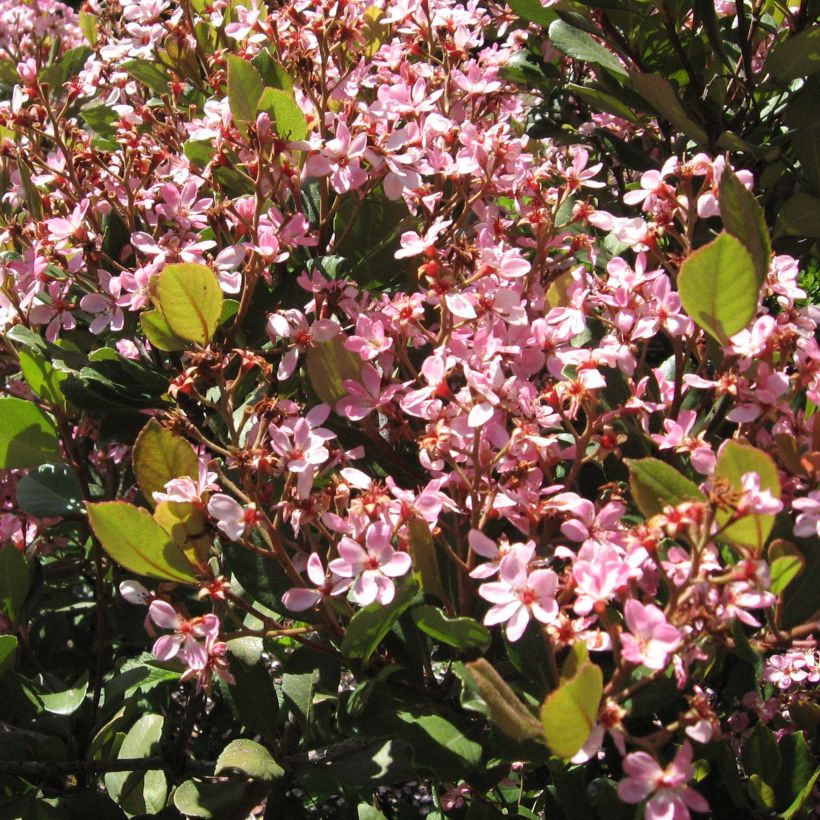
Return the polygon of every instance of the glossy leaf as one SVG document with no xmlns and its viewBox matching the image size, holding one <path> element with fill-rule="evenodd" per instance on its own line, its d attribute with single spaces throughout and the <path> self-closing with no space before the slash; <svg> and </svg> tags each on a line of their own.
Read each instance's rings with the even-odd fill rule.
<svg viewBox="0 0 820 820">
<path fill-rule="evenodd" d="M 109 795 L 129 814 L 156 814 L 164 808 L 167 797 L 167 782 L 162 770 L 150 770 L 145 772 L 111 772 L 105 775 L 104 780 Z M 164 718 L 157 714 L 146 714 L 139 718 L 124 738 L 118 753 L 118 759 L 147 758 L 160 753 Z"/>
<path fill-rule="evenodd" d="M 820 198 L 804 192 L 798 192 L 788 199 L 778 210 L 775 237 L 786 236 L 793 236 L 815 238 L 820 238 Z"/>
<path fill-rule="evenodd" d="M 55 424 L 50 417 L 32 402 L 14 397 L 1 397 L 0 402 L 0 469 L 11 469 L 36 466 L 41 464 L 57 462 L 62 460 Z"/>
<path fill-rule="evenodd" d="M 766 70 L 783 84 L 802 77 L 807 77 L 820 70 L 820 25 L 815 25 L 793 36 L 782 41 L 771 51 L 766 61 Z"/>
<path fill-rule="evenodd" d="M 121 501 L 113 501 L 87 505 L 90 524 L 96 536 L 109 556 L 126 569 L 146 577 L 192 584 L 197 583 L 191 566 L 180 549 L 146 510 Z"/>
<path fill-rule="evenodd" d="M 121 69 L 125 70 L 129 75 L 146 86 L 154 93 L 159 96 L 169 93 L 169 78 L 165 70 L 157 64 L 145 59 L 133 59 L 122 64 Z"/>
<path fill-rule="evenodd" d="M 726 167 L 721 175 L 719 189 L 719 203 L 721 215 L 726 232 L 742 242 L 753 261 L 756 272 L 758 290 L 766 283 L 772 252 L 771 243 L 763 212 L 755 197 L 740 181 L 730 168 Z"/>
<path fill-rule="evenodd" d="M 683 107 L 675 89 L 668 79 L 658 74 L 644 73 L 633 71 L 628 74 L 630 82 L 635 91 L 660 115 L 698 144 L 704 144 L 708 142 L 708 136 L 703 128 L 690 117 Z"/>
<path fill-rule="evenodd" d="M 541 708 L 541 720 L 546 741 L 552 751 L 560 757 L 571 758 L 583 747 L 596 723 L 599 705 L 603 691 L 603 677 L 600 667 L 591 663 L 587 663 L 580 666 L 575 676 L 561 685 L 548 696 Z"/>
<path fill-rule="evenodd" d="M 164 492 L 166 483 L 172 479 L 187 476 L 196 480 L 198 471 L 198 461 L 192 446 L 185 440 L 161 426 L 156 419 L 151 419 L 142 430 L 135 443 L 132 455 L 133 469 L 141 491 L 149 503 L 153 504 L 153 492 Z"/>
<path fill-rule="evenodd" d="M 211 338 L 218 324 L 222 309 L 223 297 L 220 286 L 215 274 L 205 265 L 190 263 L 168 264 L 159 275 L 157 285 L 157 297 L 160 309 L 171 331 L 183 340 L 205 345 Z"/>
<path fill-rule="evenodd" d="M 676 506 L 686 501 L 705 502 L 705 497 L 696 484 L 666 463 L 654 458 L 643 459 L 625 459 L 630 475 L 630 490 L 633 498 L 640 511 L 647 517 L 660 514 L 666 506 Z"/>
<path fill-rule="evenodd" d="M 508 4 L 515 14 L 525 20 L 545 26 L 550 25 L 556 18 L 555 12 L 544 7 L 539 0 L 510 0 Z"/>
<path fill-rule="evenodd" d="M 559 19 L 550 24 L 548 37 L 552 45 L 560 51 L 576 60 L 595 64 L 609 70 L 614 74 L 626 78 L 627 72 L 615 54 L 599 43 L 590 35 Z"/>
<path fill-rule="evenodd" d="M 364 607 L 357 611 L 349 623 L 340 648 L 344 657 L 366 660 L 370 657 L 398 619 L 412 604 L 419 591 L 418 585 L 412 578 L 408 578 L 404 583 L 398 584 L 394 599 L 386 605 L 375 602 Z"/>
<path fill-rule="evenodd" d="M 694 321 L 720 343 L 725 344 L 729 338 L 745 328 L 753 318 L 757 308 L 759 289 L 755 264 L 742 242 L 733 236 L 724 232 L 711 242 L 695 251 L 683 262 L 678 278 L 678 288 L 683 308 Z"/>
<path fill-rule="evenodd" d="M 175 790 L 173 798 L 174 807 L 186 817 L 219 820 L 232 815 L 242 801 L 246 790 L 245 784 L 228 782 L 211 782 L 190 779 L 185 781 Z"/>
<path fill-rule="evenodd" d="M 435 640 L 461 651 L 484 649 L 488 646 L 491 640 L 491 635 L 488 629 L 473 618 L 465 617 L 450 618 L 446 616 L 442 610 L 436 607 L 428 605 L 414 607 L 411 613 L 417 627 Z"/>
<path fill-rule="evenodd" d="M 800 574 L 804 571 L 806 564 L 805 558 L 793 543 L 781 540 L 771 542 L 767 554 L 771 572 L 771 590 L 775 595 L 783 592 L 790 583 Z"/>
<path fill-rule="evenodd" d="M 284 770 L 273 758 L 268 750 L 260 744 L 252 740 L 244 739 L 239 739 L 231 742 L 220 754 L 217 760 L 214 774 L 218 775 L 232 769 L 241 772 L 251 778 L 268 781 L 284 776 Z"/>
<path fill-rule="evenodd" d="M 777 468 L 770 456 L 755 447 L 735 441 L 728 441 L 722 449 L 715 468 L 715 479 L 725 479 L 734 490 L 742 492 L 742 475 L 752 472 L 759 475 L 761 489 L 770 491 L 775 498 L 780 498 L 781 488 Z M 740 544 L 762 550 L 774 524 L 775 516 L 752 514 L 745 516 L 725 529 L 722 534 L 726 538 Z M 733 516 L 730 510 L 717 510 L 716 517 L 718 523 L 721 527 Z"/>
<path fill-rule="evenodd" d="M 257 111 L 268 113 L 275 125 L 275 129 L 281 138 L 291 141 L 303 140 L 308 134 L 308 126 L 305 117 L 291 92 L 276 88 L 265 88 L 258 100 Z"/>
<path fill-rule="evenodd" d="M 88 675 L 87 671 L 75 685 L 62 691 L 54 692 L 40 691 L 38 694 L 45 710 L 53 714 L 67 716 L 72 714 L 80 708 L 85 699 L 88 688 Z"/>
<path fill-rule="evenodd" d="M 21 507 L 33 516 L 44 517 L 75 515 L 81 514 L 83 510 L 83 489 L 73 470 L 64 464 L 45 464 L 32 470 L 19 483 L 17 489 L 17 501 Z"/>
<path fill-rule="evenodd" d="M 257 105 L 264 88 L 263 80 L 258 70 L 248 61 L 234 55 L 227 55 L 227 82 L 229 107 L 235 121 L 245 123 L 255 121 L 257 112 Z"/>
<path fill-rule="evenodd" d="M 18 353 L 21 372 L 27 383 L 40 399 L 56 408 L 66 411 L 67 407 L 66 399 L 60 386 L 68 377 L 66 373 L 55 368 L 38 349 L 30 347 L 21 349 Z"/>
</svg>

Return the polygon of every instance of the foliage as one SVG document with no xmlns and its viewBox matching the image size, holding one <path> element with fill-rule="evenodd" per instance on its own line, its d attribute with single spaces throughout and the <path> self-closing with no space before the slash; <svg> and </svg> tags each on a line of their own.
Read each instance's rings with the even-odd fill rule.
<svg viewBox="0 0 820 820">
<path fill-rule="evenodd" d="M 820 7 L 817 2 L 637 0 L 404 0 L 88 2 L 79 13 L 49 0 L 3 7 L 0 35 L 0 360 L 4 396 L 0 400 L 0 817 L 177 817 L 526 818 L 809 817 L 816 808 L 820 597 L 820 348 L 817 343 L 820 200 Z"/>
</svg>

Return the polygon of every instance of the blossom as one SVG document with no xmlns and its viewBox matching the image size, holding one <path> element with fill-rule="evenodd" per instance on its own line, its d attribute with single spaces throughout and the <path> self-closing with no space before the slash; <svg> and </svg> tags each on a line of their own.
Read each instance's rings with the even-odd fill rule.
<svg viewBox="0 0 820 820">
<path fill-rule="evenodd" d="M 198 474 L 196 479 L 186 476 L 169 480 L 165 486 L 165 492 L 153 492 L 153 498 L 155 502 L 169 501 L 183 503 L 193 503 L 198 505 L 202 503 L 202 496 L 206 493 L 220 488 L 216 483 L 217 475 L 207 469 L 207 464 L 202 460 L 198 460 Z"/>
<path fill-rule="evenodd" d="M 158 599 L 151 602 L 148 612 L 148 617 L 157 627 L 174 630 L 173 635 L 162 635 L 155 642 L 151 653 L 159 660 L 166 661 L 179 656 L 190 669 L 201 669 L 207 664 L 208 654 L 204 641 L 208 637 L 216 638 L 220 628 L 219 618 L 213 613 L 191 619 L 184 618 L 168 602 Z"/>
<path fill-rule="evenodd" d="M 307 561 L 306 570 L 309 580 L 313 583 L 315 588 L 295 587 L 288 590 L 282 595 L 282 603 L 289 609 L 293 611 L 303 611 L 311 608 L 324 597 L 340 595 L 349 589 L 352 583 L 350 579 L 341 577 L 333 573 L 328 579 L 321 559 L 317 553 L 311 553 Z"/>
<path fill-rule="evenodd" d="M 396 551 L 391 545 L 392 528 L 386 522 L 376 522 L 367 529 L 365 536 L 365 546 L 348 537 L 343 537 L 338 546 L 339 557 L 329 563 L 329 570 L 344 578 L 355 578 L 352 593 L 357 603 L 363 606 L 378 600 L 382 604 L 388 604 L 393 600 L 395 593 L 394 578 L 404 575 L 412 568 L 412 559 L 407 553 Z"/>
<path fill-rule="evenodd" d="M 233 541 L 241 540 L 248 526 L 256 522 L 258 515 L 255 504 L 251 504 L 245 509 L 235 499 L 223 493 L 215 493 L 210 497 L 207 507 L 209 514 L 217 520 L 217 528 Z"/>
<path fill-rule="evenodd" d="M 624 607 L 626 625 L 630 631 L 621 634 L 622 654 L 625 659 L 633 663 L 642 664 L 651 669 L 659 670 L 665 667 L 669 655 L 679 647 L 682 637 L 679 630 L 667 622 L 665 615 L 658 607 L 652 604 L 645 605 L 634 599 L 628 599 Z"/>
<path fill-rule="evenodd" d="M 485 625 L 505 624 L 506 635 L 510 641 L 516 641 L 522 637 L 532 616 L 545 625 L 551 623 L 558 617 L 559 608 L 555 597 L 558 583 L 557 575 L 550 569 L 529 570 L 527 563 L 519 554 L 515 553 L 507 556 L 501 561 L 498 581 L 485 583 L 479 588 L 479 595 L 493 605 L 484 616 Z"/>
<path fill-rule="evenodd" d="M 707 801 L 697 792 L 687 785 L 694 775 L 692 746 L 687 741 L 678 749 L 672 762 L 664 769 L 651 755 L 644 751 L 632 752 L 624 758 L 623 769 L 627 776 L 619 782 L 617 791 L 620 799 L 627 803 L 639 803 L 648 798 L 645 810 L 646 820 L 687 820 L 691 817 L 689 809 L 699 812 L 706 812 L 710 809 Z"/>
</svg>

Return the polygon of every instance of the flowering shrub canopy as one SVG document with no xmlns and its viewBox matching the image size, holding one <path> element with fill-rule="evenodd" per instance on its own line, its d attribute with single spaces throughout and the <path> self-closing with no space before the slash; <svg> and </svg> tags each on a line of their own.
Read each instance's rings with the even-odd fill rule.
<svg viewBox="0 0 820 820">
<path fill-rule="evenodd" d="M 0 714 L 0 817 L 600 817 L 808 817 L 815 807 L 820 535 L 820 348 L 818 342 L 820 31 L 818 2 L 716 2 L 420 0 L 181 0 L 90 0 L 78 13 L 54 0 L 3 4 L 0 20 L 0 313 L 3 383 L 0 405 Z"/>
</svg>

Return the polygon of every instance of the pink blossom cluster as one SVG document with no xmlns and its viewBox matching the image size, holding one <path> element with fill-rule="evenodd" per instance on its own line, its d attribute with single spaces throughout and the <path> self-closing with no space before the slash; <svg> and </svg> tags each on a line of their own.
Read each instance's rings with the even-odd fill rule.
<svg viewBox="0 0 820 820">
<path fill-rule="evenodd" d="M 590 147 L 530 139 L 521 127 L 528 103 L 500 70 L 521 47 L 521 32 L 502 29 L 487 43 L 496 5 L 439 0 L 286 2 L 266 9 L 249 0 L 226 21 L 227 4 L 217 1 L 192 10 L 193 22 L 209 23 L 247 61 L 268 52 L 289 72 L 308 135 L 292 141 L 265 112 L 252 123 L 234 119 L 223 48 L 203 56 L 181 7 L 160 1 L 121 4 L 121 17 L 53 100 L 34 67 L 23 66 L 12 99 L 0 103 L 0 124 L 17 135 L 5 204 L 30 217 L 3 230 L 1 325 L 31 328 L 56 345 L 82 330 L 136 363 L 167 366 L 174 413 L 161 418 L 200 446 L 198 476 L 175 477 L 149 501 L 192 505 L 221 544 L 278 560 L 291 585 L 281 602 L 292 619 L 313 608 L 331 633 L 359 607 L 391 604 L 413 565 L 419 534 L 429 537 L 460 579 L 442 603 L 450 614 L 475 615 L 514 643 L 538 629 L 556 651 L 579 641 L 614 658 L 618 687 L 639 668 L 654 676 L 671 667 L 678 690 L 695 699 L 691 672 L 715 640 L 730 643 L 735 627 L 750 631 L 765 651 L 779 644 L 765 617 L 778 601 L 764 545 L 727 548 L 722 537 L 730 525 L 784 513 L 789 538 L 820 536 L 820 496 L 817 491 L 818 420 L 807 403 L 820 404 L 819 310 L 805 303 L 795 258 L 772 256 L 753 322 L 720 346 L 682 308 L 675 276 L 697 230 L 719 225 L 723 156 L 675 156 L 636 178 L 618 202 L 607 195 L 607 174 Z M 210 266 L 225 296 L 236 300 L 238 320 L 208 344 L 164 355 L 141 330 L 162 270 L 176 261 Z M 647 818 L 682 817 L 709 807 L 693 787 L 693 746 L 683 737 L 667 763 L 645 750 L 628 751 L 615 699 L 607 723 L 599 720 L 587 760 L 607 731 L 617 732 L 624 773 L 617 792 L 626 803 L 646 802 Z M 230 680 L 220 615 L 189 617 L 165 598 L 153 598 L 148 611 L 155 659 L 178 662 L 205 688 L 214 673 Z M 664 460 L 699 486 L 703 500 L 665 506 L 656 516 L 635 517 L 625 485 L 589 485 L 585 479 L 636 453 Z M 328 259 L 353 255 L 347 237 L 372 202 L 400 214 L 384 278 L 401 284 L 372 288 L 328 271 Z M 181 63 L 170 74 L 164 105 L 127 64 L 167 54 L 170 34 L 207 69 L 207 82 L 189 82 Z M 775 493 L 757 470 L 743 471 L 740 488 L 728 489 L 716 470 L 728 439 L 768 452 L 783 491 Z M 814 645 L 767 656 L 760 677 L 783 691 L 817 681 Z M 8 504 L 0 517 L 0 534 L 24 547 L 44 525 Z M 239 324 L 260 304 L 265 306 L 257 345 L 248 350 Z M 100 135 L 82 126 L 83 106 L 112 112 Z M 101 443 L 93 461 L 101 477 L 119 475 Z M 75 36 L 73 15 L 56 4 L 47 15 Z M 340 376 L 330 388 L 315 373 L 330 370 L 330 350 Z M 380 35 L 364 30 L 370 7 L 377 9 Z M 32 53 L 47 34 L 31 19 Z M 199 424 L 192 406 L 218 421 Z M 114 250 L 112 224 L 125 235 Z M 4 478 L 13 496 L 17 473 Z"/>
</svg>

